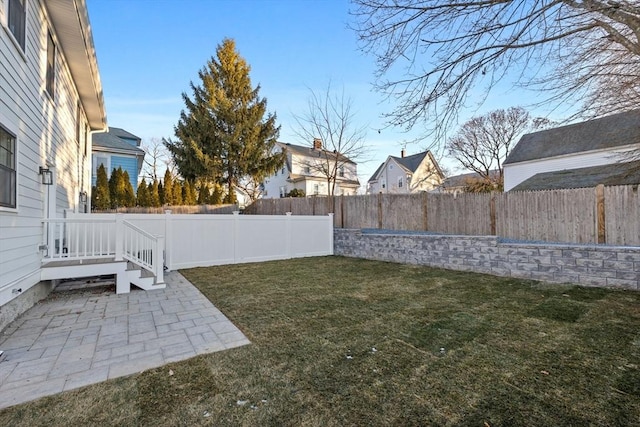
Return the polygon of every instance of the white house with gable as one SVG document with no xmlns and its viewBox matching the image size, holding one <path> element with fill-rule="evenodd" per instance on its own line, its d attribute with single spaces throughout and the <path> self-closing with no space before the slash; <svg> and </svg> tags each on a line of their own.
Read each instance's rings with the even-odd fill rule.
<svg viewBox="0 0 640 427">
<path fill-rule="evenodd" d="M 85 0 L 0 0 L 0 127 L 0 330 L 12 319 L 48 293 L 50 286 L 41 282 L 41 265 L 47 249 L 42 245 L 48 218 L 62 216 L 64 210 L 83 211 L 91 189 L 91 151 L 90 132 L 106 130 L 106 117 L 100 80 Z"/>
<path fill-rule="evenodd" d="M 400 157 L 390 156 L 381 164 L 368 181 L 367 194 L 387 193 L 402 194 L 414 193 L 424 191 L 430 191 L 438 187 L 444 181 L 444 175 L 439 166 L 436 160 L 430 151 L 426 151 L 412 155 L 406 156 L 405 150 L 403 149 Z"/>
<path fill-rule="evenodd" d="M 579 173 L 586 168 L 629 162 L 628 152 L 640 149 L 640 110 L 633 110 L 588 121 L 541 131 L 524 135 L 511 152 L 504 163 L 504 191 L 509 191 L 516 187 L 523 188 L 520 184 L 541 174 L 559 171 L 575 171 Z M 557 175 L 557 179 L 570 181 L 567 172 Z M 548 182 L 547 188 L 563 188 L 563 186 Z M 545 181 L 550 181 L 548 175 Z M 536 189 L 544 188 L 538 185 Z M 534 188 L 532 185 L 525 188 Z"/>
<path fill-rule="evenodd" d="M 286 197 L 293 189 L 302 190 L 306 196 L 326 196 L 331 193 L 330 184 L 326 176 L 335 176 L 335 184 L 334 195 L 355 195 L 360 185 L 357 176 L 357 164 L 339 153 L 324 149 L 321 140 L 315 139 L 312 146 L 307 147 L 277 142 L 276 149 L 282 151 L 286 154 L 285 165 L 274 174 L 263 181 L 263 198 L 275 198 Z M 331 172 L 335 170 L 335 175 Z"/>
</svg>

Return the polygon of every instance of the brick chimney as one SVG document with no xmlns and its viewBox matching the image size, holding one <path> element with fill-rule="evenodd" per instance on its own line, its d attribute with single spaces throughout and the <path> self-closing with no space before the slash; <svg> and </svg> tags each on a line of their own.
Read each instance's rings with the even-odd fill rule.
<svg viewBox="0 0 640 427">
<path fill-rule="evenodd" d="M 316 150 L 321 150 L 322 148 L 322 140 L 319 138 L 314 138 L 313 143 L 313 149 Z"/>
<path fill-rule="evenodd" d="M 406 154 L 406 150 L 403 148 L 401 151 L 401 158 L 404 158 Z"/>
</svg>

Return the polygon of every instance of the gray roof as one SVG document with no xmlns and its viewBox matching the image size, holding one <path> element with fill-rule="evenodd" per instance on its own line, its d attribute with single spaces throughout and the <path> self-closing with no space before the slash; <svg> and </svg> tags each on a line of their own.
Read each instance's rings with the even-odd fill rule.
<svg viewBox="0 0 640 427">
<path fill-rule="evenodd" d="M 387 161 L 389 158 L 393 159 L 403 167 L 412 173 L 416 172 L 416 171 L 425 158 L 429 154 L 429 150 L 405 157 L 388 156 Z M 368 181 L 368 182 L 375 181 L 378 175 L 383 167 L 385 163 L 383 162 L 376 170 Z M 437 163 L 434 158 L 434 163 L 439 171 L 439 167 Z"/>
<path fill-rule="evenodd" d="M 141 141 L 141 138 L 121 128 L 111 127 L 110 126 L 108 132 L 111 134 L 116 136 L 120 138 L 133 139 L 137 141 L 137 145 L 139 146 Z"/>
<path fill-rule="evenodd" d="M 375 181 L 378 175 L 383 167 L 385 163 L 386 162 L 384 162 L 380 164 L 380 165 L 375 171 L 371 177 L 368 181 L 369 182 Z"/>
<path fill-rule="evenodd" d="M 594 187 L 601 183 L 607 186 L 640 184 L 640 161 L 629 162 L 582 168 L 542 173 L 537 174 L 521 183 L 509 191 L 529 191 L 550 190 L 574 188 L 587 188 Z"/>
<path fill-rule="evenodd" d="M 316 150 L 311 146 L 303 146 L 286 143 L 278 142 L 277 143 L 280 147 L 285 148 L 290 152 L 296 154 L 309 157 L 318 157 L 318 153 L 323 153 L 329 157 L 337 157 L 342 162 L 357 164 L 345 156 L 341 154 L 331 151 L 323 149 L 321 150 Z"/>
<path fill-rule="evenodd" d="M 428 154 L 428 150 L 423 152 L 408 156 L 403 157 L 389 156 L 404 167 L 411 172 L 415 172 L 422 162 L 427 155 Z"/>
<path fill-rule="evenodd" d="M 504 164 L 509 164 L 595 150 L 605 149 L 634 144 L 640 144 L 640 110 L 633 110 L 601 118 L 524 135 L 508 156 Z"/>
<path fill-rule="evenodd" d="M 444 188 L 451 188 L 462 187 L 466 186 L 469 182 L 469 180 L 474 180 L 481 179 L 481 175 L 475 172 L 461 174 L 448 177 L 443 181 L 442 186 Z M 499 170 L 491 170 L 489 174 L 491 179 L 497 179 L 499 175 Z"/>
<path fill-rule="evenodd" d="M 102 149 L 98 151 L 110 151 L 127 152 L 136 155 L 144 155 L 144 151 L 137 147 L 133 146 L 119 137 L 120 134 L 124 138 L 136 139 L 140 140 L 141 139 L 119 128 L 110 128 L 108 132 L 94 133 L 92 136 L 92 144 L 94 148 Z"/>
</svg>

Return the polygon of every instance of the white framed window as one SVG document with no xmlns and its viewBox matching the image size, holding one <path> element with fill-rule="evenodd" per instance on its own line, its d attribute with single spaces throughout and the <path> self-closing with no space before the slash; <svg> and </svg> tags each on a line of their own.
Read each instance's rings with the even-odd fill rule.
<svg viewBox="0 0 640 427">
<path fill-rule="evenodd" d="M 15 41 L 24 54 L 25 51 L 26 31 L 26 0 L 7 0 L 7 20 L 6 24 L 8 29 Z"/>
<path fill-rule="evenodd" d="M 16 142 L 16 136 L 11 133 L 0 125 L 0 207 L 16 208 L 17 191 Z"/>
<path fill-rule="evenodd" d="M 304 171 L 305 174 L 309 175 L 311 173 L 311 169 L 310 166 L 305 166 Z"/>
<path fill-rule="evenodd" d="M 403 181 L 404 181 L 402 176 L 398 177 L 398 188 L 402 188 L 403 186 Z"/>
<path fill-rule="evenodd" d="M 54 98 L 55 82 L 55 69 L 56 47 L 51 31 L 49 30 L 47 40 L 47 51 L 46 72 L 46 76 L 45 80 L 46 84 L 46 90 L 49 95 L 52 99 Z"/>
<path fill-rule="evenodd" d="M 313 187 L 313 194 L 315 195 L 319 195 L 319 184 L 315 183 Z"/>
<path fill-rule="evenodd" d="M 110 157 L 106 155 L 98 154 L 93 154 L 92 175 L 93 177 L 97 177 L 97 171 L 100 165 L 104 165 L 107 174 L 107 178 L 109 178 L 111 174 L 110 161 Z"/>
<path fill-rule="evenodd" d="M 343 166 L 340 166 L 338 169 L 338 176 L 340 177 L 344 177 L 345 175 L 345 171 Z"/>
<path fill-rule="evenodd" d="M 280 197 L 283 198 L 286 196 L 286 187 L 282 186 L 281 188 L 280 186 Z"/>
</svg>

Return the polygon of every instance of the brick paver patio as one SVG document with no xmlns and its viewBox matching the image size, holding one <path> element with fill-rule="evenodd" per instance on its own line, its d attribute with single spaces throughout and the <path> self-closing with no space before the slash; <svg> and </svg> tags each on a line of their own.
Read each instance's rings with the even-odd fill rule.
<svg viewBox="0 0 640 427">
<path fill-rule="evenodd" d="M 7 327 L 0 337 L 0 347 L 7 357 L 0 363 L 0 408 L 6 407 L 60 392 L 157 367 L 167 363 L 186 359 L 200 354 L 218 351 L 248 344 L 248 340 L 215 306 L 177 271 L 166 274 L 167 287 L 163 290 L 133 291 L 129 294 L 117 295 L 113 292 L 91 290 L 55 293 L 29 310 Z"/>
</svg>

